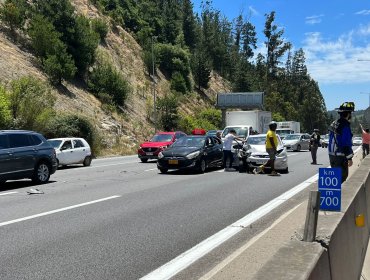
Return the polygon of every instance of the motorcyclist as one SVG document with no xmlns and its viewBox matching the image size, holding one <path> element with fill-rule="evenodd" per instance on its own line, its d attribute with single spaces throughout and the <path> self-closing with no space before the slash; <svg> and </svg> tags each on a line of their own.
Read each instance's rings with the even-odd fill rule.
<svg viewBox="0 0 370 280">
<path fill-rule="evenodd" d="M 342 172 L 342 183 L 346 180 L 348 176 L 348 170 L 352 163 L 353 152 L 352 147 L 352 134 L 350 126 L 351 115 L 355 108 L 354 102 L 344 102 L 341 106 L 335 110 L 339 113 L 339 118 L 331 124 L 329 128 L 329 141 L 328 150 L 330 163 L 331 167 L 336 167 L 341 168 Z"/>
</svg>

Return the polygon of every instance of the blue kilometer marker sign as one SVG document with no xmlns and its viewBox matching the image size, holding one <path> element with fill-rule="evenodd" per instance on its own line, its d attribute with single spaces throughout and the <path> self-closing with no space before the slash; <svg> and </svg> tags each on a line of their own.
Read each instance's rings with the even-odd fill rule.
<svg viewBox="0 0 370 280">
<path fill-rule="evenodd" d="M 320 210 L 327 211 L 340 211 L 341 209 L 341 169 L 339 168 L 319 168 L 319 178 L 318 189 L 320 193 Z"/>
</svg>

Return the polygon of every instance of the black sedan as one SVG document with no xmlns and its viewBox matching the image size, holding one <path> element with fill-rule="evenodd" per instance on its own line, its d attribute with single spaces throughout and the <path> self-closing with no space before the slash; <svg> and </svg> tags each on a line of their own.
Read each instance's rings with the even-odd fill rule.
<svg viewBox="0 0 370 280">
<path fill-rule="evenodd" d="M 168 148 L 160 153 L 158 156 L 157 166 L 161 173 L 165 173 L 170 169 L 180 169 L 191 168 L 203 174 L 208 167 L 217 166 L 222 166 L 223 160 L 222 141 L 216 137 L 204 135 L 200 136 L 195 136 L 185 136 L 179 139 Z"/>
</svg>

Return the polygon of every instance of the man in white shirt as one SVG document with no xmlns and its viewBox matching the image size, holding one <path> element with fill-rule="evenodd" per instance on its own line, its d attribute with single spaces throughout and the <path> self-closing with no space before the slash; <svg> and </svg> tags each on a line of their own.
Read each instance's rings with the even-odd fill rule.
<svg viewBox="0 0 370 280">
<path fill-rule="evenodd" d="M 227 135 L 225 137 L 223 143 L 223 155 L 224 153 L 223 162 L 223 166 L 227 171 L 226 165 L 228 157 L 229 159 L 229 169 L 233 168 L 232 167 L 233 161 L 233 155 L 231 151 L 232 145 L 234 140 L 238 140 L 243 141 L 243 139 L 241 138 L 236 137 L 236 131 L 233 129 L 231 129 Z"/>
</svg>

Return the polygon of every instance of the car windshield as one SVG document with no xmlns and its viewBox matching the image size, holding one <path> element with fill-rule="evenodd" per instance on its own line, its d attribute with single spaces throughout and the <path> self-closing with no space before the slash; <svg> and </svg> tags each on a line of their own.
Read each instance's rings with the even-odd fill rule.
<svg viewBox="0 0 370 280">
<path fill-rule="evenodd" d="M 247 144 L 254 145 L 265 145 L 266 140 L 266 136 L 262 136 L 264 137 L 249 137 L 247 141 Z"/>
<path fill-rule="evenodd" d="M 299 140 L 300 139 L 300 135 L 288 134 L 290 135 L 286 135 L 284 138 L 284 140 Z"/>
<path fill-rule="evenodd" d="M 203 147 L 205 142 L 205 137 L 186 136 L 179 139 L 173 144 L 172 143 L 172 147 Z"/>
<path fill-rule="evenodd" d="M 155 135 L 151 138 L 150 142 L 171 142 L 172 140 L 173 135 L 171 134 L 157 134 Z"/>
<path fill-rule="evenodd" d="M 229 128 L 225 128 L 224 133 L 223 131 L 222 137 L 225 137 L 230 131 L 230 130 L 234 129 L 236 131 L 236 135 L 240 137 L 248 137 L 248 129 L 249 131 L 248 127 L 227 127 Z"/>
<path fill-rule="evenodd" d="M 59 148 L 62 142 L 62 140 L 48 140 L 46 141 L 52 145 L 50 146 L 53 146 L 55 148 Z"/>
</svg>

